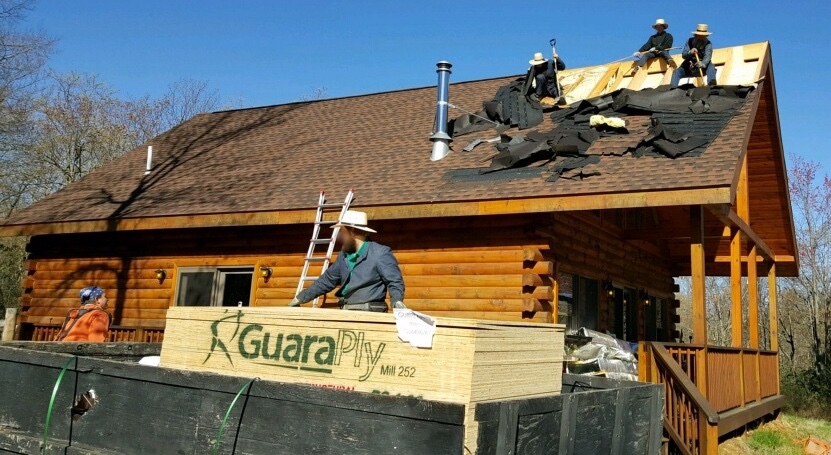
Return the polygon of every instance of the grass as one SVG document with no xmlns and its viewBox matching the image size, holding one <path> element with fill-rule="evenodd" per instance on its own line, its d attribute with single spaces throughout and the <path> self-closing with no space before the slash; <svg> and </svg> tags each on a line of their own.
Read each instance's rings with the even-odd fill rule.
<svg viewBox="0 0 831 455">
<path fill-rule="evenodd" d="M 811 436 L 827 443 L 831 443 L 831 421 L 809 418 L 786 414 L 782 414 L 778 419 L 764 424 L 754 430 L 748 432 L 742 436 L 733 438 L 722 443 L 719 448 L 719 454 L 726 455 L 760 454 L 781 455 L 795 455 L 803 453 L 803 446 L 805 439 Z"/>
</svg>

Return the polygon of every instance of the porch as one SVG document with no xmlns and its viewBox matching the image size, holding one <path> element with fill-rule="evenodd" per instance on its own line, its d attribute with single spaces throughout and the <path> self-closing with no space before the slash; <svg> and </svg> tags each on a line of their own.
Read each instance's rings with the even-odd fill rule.
<svg viewBox="0 0 831 455">
<path fill-rule="evenodd" d="M 664 384 L 665 398 L 663 426 L 670 439 L 681 452 L 689 455 L 717 453 L 719 438 L 767 415 L 776 413 L 784 404 L 784 398 L 780 393 L 778 360 L 778 352 L 767 350 L 674 343 L 642 342 L 639 346 L 639 376 L 641 381 Z"/>
<path fill-rule="evenodd" d="M 746 175 L 740 181 L 736 206 L 723 205 L 690 206 L 683 209 L 690 215 L 681 218 L 689 223 L 689 237 L 680 239 L 688 247 L 688 274 L 692 279 L 692 335 L 690 344 L 643 341 L 639 342 L 639 380 L 663 384 L 665 392 L 664 429 L 671 441 L 682 453 L 691 455 L 717 453 L 720 438 L 768 415 L 775 414 L 784 404 L 784 397 L 780 394 L 777 313 L 777 267 L 782 260 L 781 269 L 789 276 L 799 267 L 793 256 L 778 255 L 748 223 Z M 715 346 L 708 344 L 705 281 L 708 272 L 714 275 L 729 276 L 731 284 L 731 346 Z M 760 344 L 760 279 L 767 279 L 769 350 Z M 773 239 L 783 243 L 790 239 Z"/>
</svg>

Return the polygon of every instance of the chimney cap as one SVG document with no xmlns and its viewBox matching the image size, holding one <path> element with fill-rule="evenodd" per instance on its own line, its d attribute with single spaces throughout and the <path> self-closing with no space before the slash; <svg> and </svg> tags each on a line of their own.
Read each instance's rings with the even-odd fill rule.
<svg viewBox="0 0 831 455">
<path fill-rule="evenodd" d="M 437 72 L 440 71 L 449 71 L 452 66 L 452 64 L 448 61 L 443 60 L 436 63 L 437 68 Z"/>
</svg>

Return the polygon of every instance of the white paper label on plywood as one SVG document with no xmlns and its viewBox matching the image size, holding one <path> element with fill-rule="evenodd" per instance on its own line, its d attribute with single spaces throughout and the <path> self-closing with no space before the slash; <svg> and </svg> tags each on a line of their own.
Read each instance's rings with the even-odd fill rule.
<svg viewBox="0 0 831 455">
<path fill-rule="evenodd" d="M 394 313 L 398 335 L 401 340 L 405 342 L 409 342 L 412 346 L 420 348 L 432 348 L 433 339 L 436 329 L 436 323 L 434 319 L 426 315 L 407 309 L 393 309 Z"/>
</svg>

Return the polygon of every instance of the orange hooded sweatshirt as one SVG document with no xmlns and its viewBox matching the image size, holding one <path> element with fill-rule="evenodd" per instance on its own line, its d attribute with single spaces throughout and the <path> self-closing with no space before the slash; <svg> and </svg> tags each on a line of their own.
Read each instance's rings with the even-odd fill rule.
<svg viewBox="0 0 831 455">
<path fill-rule="evenodd" d="M 110 321 L 110 315 L 97 304 L 87 304 L 78 309 L 73 310 L 70 314 L 71 319 L 66 324 L 63 330 L 71 326 L 70 330 L 64 338 L 58 341 L 86 341 L 103 342 L 107 340 Z M 72 324 L 80 309 L 89 310 Z"/>
</svg>

